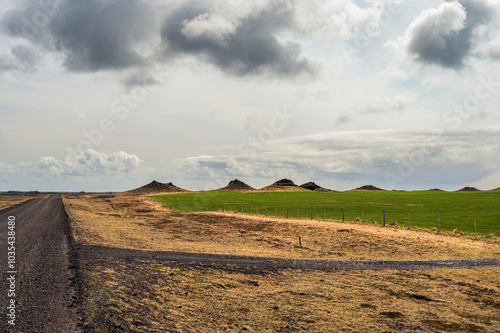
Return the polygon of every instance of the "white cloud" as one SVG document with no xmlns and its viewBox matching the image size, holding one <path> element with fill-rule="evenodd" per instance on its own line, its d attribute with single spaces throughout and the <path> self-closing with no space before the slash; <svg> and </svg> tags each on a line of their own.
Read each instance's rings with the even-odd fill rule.
<svg viewBox="0 0 500 333">
<path fill-rule="evenodd" d="M 230 36 L 235 34 L 237 23 L 232 22 L 222 16 L 209 14 L 210 13 L 204 13 L 191 20 L 185 20 L 183 23 L 183 27 L 181 33 L 190 40 L 196 39 L 202 37 L 208 37 L 222 43 Z"/>
<path fill-rule="evenodd" d="M 108 184 L 111 182 L 123 182 L 125 183 L 138 176 L 141 178 L 140 173 L 148 171 L 142 168 L 144 162 L 138 156 L 121 151 L 108 154 L 89 149 L 79 156 L 71 156 L 64 160 L 60 160 L 54 157 L 42 157 L 38 162 L 33 162 L 19 163 L 15 165 L 10 165 L 4 162 L 0 162 L 0 180 L 4 183 L 24 183 L 28 182 L 35 187 L 41 185 L 50 190 L 57 190 L 59 186 L 66 186 L 68 182 L 74 186 L 80 185 L 82 181 L 87 188 L 99 188 L 103 184 Z"/>
</svg>

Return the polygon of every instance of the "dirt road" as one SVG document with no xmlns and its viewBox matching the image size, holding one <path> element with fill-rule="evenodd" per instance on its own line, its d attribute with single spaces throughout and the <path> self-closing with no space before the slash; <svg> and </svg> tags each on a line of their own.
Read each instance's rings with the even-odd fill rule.
<svg viewBox="0 0 500 333">
<path fill-rule="evenodd" d="M 0 211 L 0 264 L 2 275 L 0 287 L 0 332 L 77 332 L 77 326 L 75 278 L 76 271 L 68 243 L 69 229 L 68 219 L 59 195 L 53 195 L 47 199 L 33 199 Z M 14 235 L 15 231 L 15 244 L 13 238 L 7 238 Z"/>
</svg>

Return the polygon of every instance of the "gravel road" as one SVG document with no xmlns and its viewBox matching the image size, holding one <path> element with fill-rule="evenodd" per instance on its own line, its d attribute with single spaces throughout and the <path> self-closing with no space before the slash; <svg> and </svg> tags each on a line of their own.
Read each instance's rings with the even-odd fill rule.
<svg viewBox="0 0 500 333">
<path fill-rule="evenodd" d="M 0 211 L 0 265 L 2 273 L 2 279 L 0 283 L 0 306 L 2 313 L 0 317 L 0 332 L 77 332 L 76 294 L 75 281 L 76 271 L 68 244 L 69 228 L 68 218 L 59 195 L 53 195 L 46 199 L 33 199 Z M 15 218 L 15 254 L 15 264 L 12 268 L 8 266 L 8 247 L 13 245 L 8 243 L 9 217 Z M 11 300 L 15 300 L 15 326 L 11 325 L 7 313 Z M 15 296 L 9 293 L 15 289 Z M 13 270 L 17 273 L 7 273 Z"/>
</svg>

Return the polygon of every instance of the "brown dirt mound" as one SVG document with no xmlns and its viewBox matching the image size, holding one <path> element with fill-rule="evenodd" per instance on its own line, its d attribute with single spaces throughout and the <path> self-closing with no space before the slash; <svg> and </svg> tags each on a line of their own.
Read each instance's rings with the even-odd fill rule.
<svg viewBox="0 0 500 333">
<path fill-rule="evenodd" d="M 127 195 L 143 195 L 155 193 L 168 193 L 183 192 L 187 192 L 187 190 L 180 188 L 176 186 L 171 183 L 160 183 L 155 180 L 150 183 L 141 187 L 128 191 L 121 193 Z"/>
<path fill-rule="evenodd" d="M 313 191 L 320 192 L 333 192 L 333 191 L 322 187 L 313 182 L 307 182 L 309 183 L 302 184 L 300 187 Z"/>
<path fill-rule="evenodd" d="M 270 185 L 260 189 L 260 191 L 275 192 L 283 192 L 302 191 L 308 191 L 298 186 L 292 181 L 288 179 L 282 179 Z"/>
<path fill-rule="evenodd" d="M 461 189 L 456 192 L 479 192 L 480 190 L 474 187 L 465 187 Z"/>
<path fill-rule="evenodd" d="M 386 191 L 386 190 L 376 187 L 372 185 L 364 185 L 364 186 L 354 189 L 354 191 Z"/>
<path fill-rule="evenodd" d="M 213 191 L 230 192 L 234 192 L 251 191 L 255 190 L 254 188 L 241 181 L 237 179 L 230 181 L 228 185 L 227 186 Z"/>
<path fill-rule="evenodd" d="M 309 183 L 302 184 L 300 187 L 313 191 L 317 189 L 322 188 L 313 182 L 307 182 Z"/>
</svg>

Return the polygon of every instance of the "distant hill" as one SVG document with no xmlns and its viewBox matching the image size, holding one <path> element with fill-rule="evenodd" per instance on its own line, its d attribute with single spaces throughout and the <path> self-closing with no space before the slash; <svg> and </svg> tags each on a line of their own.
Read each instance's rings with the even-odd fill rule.
<svg viewBox="0 0 500 333">
<path fill-rule="evenodd" d="M 230 181 L 228 185 L 222 188 L 213 191 L 228 192 L 237 192 L 252 191 L 256 190 L 254 188 L 241 181 L 237 179 Z"/>
<path fill-rule="evenodd" d="M 372 185 L 365 185 L 363 186 L 355 189 L 352 191 L 386 191 L 386 190 L 376 187 Z"/>
<path fill-rule="evenodd" d="M 188 192 L 187 190 L 180 188 L 176 186 L 171 183 L 160 183 L 155 180 L 150 183 L 141 187 L 128 191 L 121 193 L 124 195 L 144 195 L 156 193 L 175 193 Z"/>
<path fill-rule="evenodd" d="M 334 192 L 334 191 L 322 187 L 313 182 L 310 182 L 300 185 L 300 187 L 313 191 L 320 192 Z"/>
<path fill-rule="evenodd" d="M 444 190 L 437 188 L 433 188 L 435 189 L 431 189 L 428 191 L 435 191 L 446 192 Z"/>
<path fill-rule="evenodd" d="M 268 186 L 259 189 L 259 191 L 270 192 L 294 192 L 307 191 L 306 189 L 302 188 L 297 185 L 292 181 L 288 179 L 282 179 Z"/>
<path fill-rule="evenodd" d="M 474 187 L 465 187 L 461 189 L 456 192 L 480 192 L 480 190 Z"/>
</svg>

